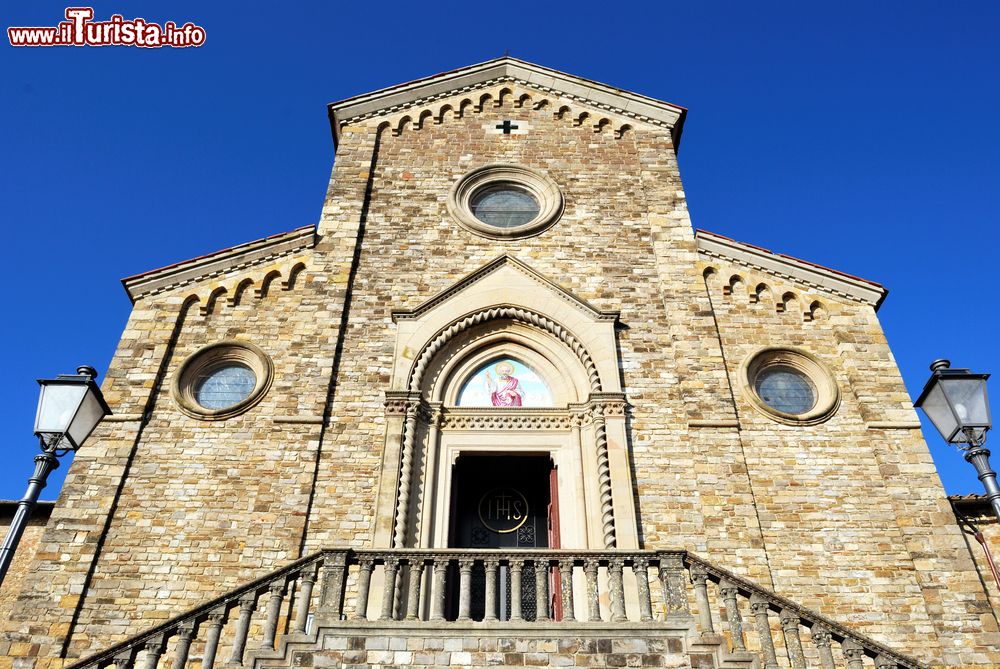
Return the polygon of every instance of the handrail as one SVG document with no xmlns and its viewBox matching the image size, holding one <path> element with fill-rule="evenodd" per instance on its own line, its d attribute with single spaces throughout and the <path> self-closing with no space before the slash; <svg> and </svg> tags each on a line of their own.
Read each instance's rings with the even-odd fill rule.
<svg viewBox="0 0 1000 669">
<path fill-rule="evenodd" d="M 834 634 L 834 638 L 841 642 L 851 639 L 859 643 L 869 651 L 869 656 L 874 658 L 880 654 L 892 658 L 904 667 L 915 669 L 925 669 L 926 665 L 920 663 L 913 658 L 890 649 L 883 644 L 861 633 L 855 631 L 813 610 L 798 604 L 774 592 L 761 587 L 748 580 L 714 564 L 695 554 L 685 551 L 685 562 L 689 564 L 698 564 L 708 572 L 717 576 L 720 582 L 726 580 L 737 585 L 747 598 L 755 594 L 769 600 L 772 609 L 776 611 L 793 611 L 801 618 L 807 621 L 809 627 L 821 625 Z"/>
<path fill-rule="evenodd" d="M 249 593 L 264 589 L 282 576 L 289 575 L 314 562 L 318 562 L 331 549 L 326 549 L 301 558 L 268 574 L 239 586 L 228 592 L 171 618 L 156 626 L 122 641 L 70 665 L 65 669 L 77 669 L 81 667 L 97 665 L 105 661 L 111 661 L 123 651 L 133 647 L 143 646 L 148 641 L 162 634 L 177 629 L 184 623 L 190 621 L 195 622 L 205 618 L 208 614 L 222 606 L 239 600 Z"/>
<path fill-rule="evenodd" d="M 377 564 L 384 568 L 380 621 L 432 619 L 444 623 L 444 583 L 460 572 L 461 578 L 450 582 L 461 595 L 456 626 L 470 621 L 471 574 L 474 569 L 486 570 L 485 619 L 503 623 L 497 616 L 497 568 L 507 567 L 511 590 L 520 594 L 511 601 L 510 621 L 543 623 L 549 620 L 548 602 L 561 599 L 566 623 L 582 619 L 574 614 L 574 583 L 587 594 L 577 611 L 589 622 L 627 623 L 623 569 L 630 566 L 639 608 L 632 616 L 652 624 L 650 569 L 656 568 L 667 614 L 693 620 L 688 602 L 696 602 L 698 631 L 711 634 L 715 625 L 707 589 L 708 581 L 718 586 L 734 651 L 745 652 L 744 627 L 737 596 L 749 598 L 764 667 L 777 667 L 769 610 L 780 613 L 785 655 L 792 669 L 805 668 L 805 657 L 798 633 L 800 625 L 809 629 L 823 667 L 834 667 L 830 641 L 841 643 L 849 669 L 861 668 L 863 655 L 874 659 L 877 668 L 927 669 L 926 665 L 699 556 L 682 549 L 639 550 L 509 549 L 365 549 L 328 548 L 306 556 L 74 663 L 66 669 L 95 669 L 113 664 L 119 669 L 131 669 L 142 651 L 145 669 L 156 669 L 170 639 L 177 638 L 172 650 L 175 668 L 184 668 L 195 632 L 208 634 L 202 658 L 202 669 L 212 669 L 225 620 L 238 606 L 240 614 L 230 648 L 230 664 L 243 665 L 251 619 L 259 598 L 268 593 L 262 640 L 254 639 L 260 649 L 277 648 L 279 616 L 289 585 L 298 586 L 293 632 L 305 632 L 318 572 L 321 589 L 316 609 L 326 625 L 368 619 L 371 578 Z M 536 607 L 532 618 L 521 618 L 522 571 L 531 593 L 525 603 Z M 353 609 L 344 610 L 348 572 L 356 576 Z M 607 571 L 607 598 L 600 604 L 598 568 Z M 549 574 L 562 586 L 549 597 Z"/>
</svg>

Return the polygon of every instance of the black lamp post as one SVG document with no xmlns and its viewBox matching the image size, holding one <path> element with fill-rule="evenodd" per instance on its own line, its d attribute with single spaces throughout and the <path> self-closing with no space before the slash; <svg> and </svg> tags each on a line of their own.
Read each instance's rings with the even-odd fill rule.
<svg viewBox="0 0 1000 669">
<path fill-rule="evenodd" d="M 966 369 L 951 369 L 948 360 L 935 360 L 931 365 L 932 374 L 914 406 L 923 410 L 945 440 L 964 452 L 964 458 L 975 467 L 979 478 L 986 488 L 987 498 L 1000 521 L 1000 486 L 998 486 L 996 473 L 991 469 L 989 462 L 990 451 L 984 447 L 987 432 L 991 426 L 991 417 L 986 386 L 986 381 L 990 375 L 973 373 Z"/>
<path fill-rule="evenodd" d="M 35 456 L 35 469 L 23 498 L 18 502 L 18 506 L 0 550 L 0 585 L 4 580 L 25 527 L 41 491 L 45 486 L 49 473 L 59 466 L 58 458 L 79 448 L 102 419 L 111 413 L 95 380 L 97 375 L 96 370 L 89 366 L 80 366 L 75 375 L 59 375 L 56 379 L 38 380 L 41 390 L 36 417 L 34 434 L 39 437 L 42 454 Z"/>
</svg>

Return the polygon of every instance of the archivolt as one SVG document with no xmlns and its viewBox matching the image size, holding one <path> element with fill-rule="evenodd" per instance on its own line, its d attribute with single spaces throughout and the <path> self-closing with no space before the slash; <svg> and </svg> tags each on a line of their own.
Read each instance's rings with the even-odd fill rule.
<svg viewBox="0 0 1000 669">
<path fill-rule="evenodd" d="M 479 311 L 463 317 L 444 328 L 441 332 L 423 348 L 410 373 L 408 387 L 411 392 L 419 392 L 425 372 L 434 356 L 455 336 L 470 328 L 495 319 L 511 319 L 534 326 L 550 333 L 569 347 L 577 356 L 586 369 L 592 392 L 601 392 L 602 388 L 598 372 L 591 356 L 582 343 L 571 333 L 558 323 L 547 317 L 524 308 L 509 306 L 496 306 Z"/>
</svg>

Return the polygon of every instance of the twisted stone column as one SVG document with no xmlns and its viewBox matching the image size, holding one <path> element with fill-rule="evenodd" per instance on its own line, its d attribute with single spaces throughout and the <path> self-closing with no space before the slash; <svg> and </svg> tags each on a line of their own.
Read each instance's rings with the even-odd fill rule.
<svg viewBox="0 0 1000 669">
<path fill-rule="evenodd" d="M 593 418 L 595 433 L 595 443 L 598 471 L 598 479 L 600 494 L 602 530 L 605 548 L 612 549 L 616 547 L 616 538 L 610 466 L 608 451 L 608 443 L 605 419 L 603 413 L 603 407 L 597 406 L 594 410 Z"/>
<path fill-rule="evenodd" d="M 393 540 L 394 547 L 399 548 L 405 547 L 411 481 L 418 406 L 415 402 L 411 402 L 406 405 L 399 481 L 397 499 Z"/>
</svg>

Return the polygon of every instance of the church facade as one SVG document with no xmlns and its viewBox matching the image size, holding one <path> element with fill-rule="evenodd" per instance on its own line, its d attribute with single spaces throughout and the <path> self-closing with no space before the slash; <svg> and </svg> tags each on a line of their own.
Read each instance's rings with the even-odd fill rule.
<svg viewBox="0 0 1000 669">
<path fill-rule="evenodd" d="M 135 307 L 102 386 L 113 414 L 79 453 L 9 609 L 1 666 L 231 666 L 494 666 L 987 667 L 1000 662 L 996 614 L 946 498 L 876 313 L 887 291 L 875 283 L 691 227 L 676 158 L 685 109 L 508 57 L 330 104 L 336 159 L 320 222 L 123 280 Z"/>
</svg>

